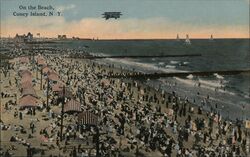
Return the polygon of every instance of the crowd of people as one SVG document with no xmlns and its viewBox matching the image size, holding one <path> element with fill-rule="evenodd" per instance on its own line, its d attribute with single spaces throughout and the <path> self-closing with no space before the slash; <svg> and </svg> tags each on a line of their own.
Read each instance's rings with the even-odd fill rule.
<svg viewBox="0 0 250 157">
<path fill-rule="evenodd" d="M 245 129 L 240 121 L 233 122 L 222 118 L 216 111 L 212 112 L 205 111 L 202 106 L 198 107 L 189 102 L 188 98 L 184 99 L 180 98 L 174 91 L 170 94 L 145 85 L 142 80 L 134 80 L 127 78 L 108 78 L 107 76 L 117 73 L 120 69 L 100 64 L 96 62 L 88 60 L 72 59 L 65 58 L 58 55 L 43 55 L 51 70 L 55 71 L 59 76 L 60 80 L 72 94 L 66 99 L 80 101 L 82 111 L 89 111 L 98 117 L 98 124 L 95 126 L 83 125 L 78 120 L 77 112 L 63 114 L 64 123 L 61 129 L 61 122 L 62 118 L 61 109 L 64 102 L 58 93 L 52 91 L 53 82 L 48 88 L 44 85 L 42 94 L 44 98 L 39 110 L 29 109 L 22 111 L 13 110 L 14 117 L 22 121 L 24 119 L 23 114 L 28 115 L 34 118 L 26 125 L 30 128 L 25 128 L 21 125 L 17 125 L 7 124 L 1 121 L 1 130 L 11 130 L 20 131 L 20 134 L 29 134 L 28 138 L 33 138 L 39 134 L 40 138 L 40 145 L 49 150 L 57 150 L 61 156 L 67 154 L 72 157 L 81 156 L 89 156 L 97 153 L 96 144 L 98 142 L 100 156 L 160 156 L 169 157 L 173 156 L 182 157 L 203 157 L 218 156 L 222 157 L 231 156 L 245 156 L 249 155 L 249 143 L 250 135 L 249 130 Z M 28 156 L 32 156 L 31 150 L 36 144 L 22 138 L 20 138 L 17 134 L 10 137 L 10 142 L 17 142 L 26 146 Z M 49 88 L 49 104 L 45 104 L 46 94 Z M 37 86 L 39 86 L 39 81 L 36 82 Z M 12 105 L 16 107 L 16 103 Z"/>
<path fill-rule="evenodd" d="M 138 82 L 131 80 L 114 79 L 104 78 L 109 74 L 114 72 L 114 69 L 110 69 L 106 66 L 100 65 L 95 62 L 81 65 L 81 61 L 71 60 L 67 62 L 63 61 L 63 58 L 58 57 L 50 60 L 56 64 L 60 75 L 66 80 L 66 84 L 71 87 L 75 93 L 75 98 L 82 103 L 83 110 L 89 110 L 101 117 L 98 127 L 102 130 L 108 131 L 116 144 L 125 142 L 127 144 L 119 146 L 119 149 L 131 152 L 139 153 L 140 149 L 143 152 L 150 152 L 158 150 L 162 155 L 169 156 L 174 152 L 179 156 L 185 155 L 194 156 L 229 155 L 239 155 L 248 151 L 249 147 L 247 141 L 249 134 L 242 126 L 238 120 L 235 125 L 232 122 L 223 120 L 218 113 L 207 113 L 200 107 L 196 109 L 188 100 L 181 100 L 175 92 L 171 95 L 165 93 L 161 94 L 157 91 L 149 87 L 144 86 Z M 160 109 L 166 106 L 172 113 L 168 114 Z M 106 143 L 113 151 L 117 145 Z M 222 147 L 228 148 L 221 151 L 217 151 Z M 122 142 L 119 142 L 120 136 L 123 137 Z M 103 135 L 107 138 L 110 136 Z M 60 63 L 64 63 L 60 67 Z"/>
</svg>

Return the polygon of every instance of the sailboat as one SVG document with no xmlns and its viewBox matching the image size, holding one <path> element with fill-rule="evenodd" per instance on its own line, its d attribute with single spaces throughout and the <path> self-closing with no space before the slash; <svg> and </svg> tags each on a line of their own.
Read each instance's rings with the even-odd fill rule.
<svg viewBox="0 0 250 157">
<path fill-rule="evenodd" d="M 209 40 L 212 41 L 214 40 L 213 37 L 212 33 Z"/>
<path fill-rule="evenodd" d="M 185 44 L 190 45 L 191 43 L 190 38 L 189 40 L 189 35 L 188 34 L 186 35 Z"/>
<path fill-rule="evenodd" d="M 179 41 L 180 41 L 179 35 L 177 34 L 176 40 Z"/>
</svg>

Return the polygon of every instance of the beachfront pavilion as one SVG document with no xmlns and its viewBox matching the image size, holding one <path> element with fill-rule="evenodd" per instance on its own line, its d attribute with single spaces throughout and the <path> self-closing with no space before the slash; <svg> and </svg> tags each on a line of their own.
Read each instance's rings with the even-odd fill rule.
<svg viewBox="0 0 250 157">
<path fill-rule="evenodd" d="M 25 96 L 19 99 L 19 105 L 20 109 L 29 108 L 35 108 L 39 107 L 38 103 L 39 105 L 38 99 L 30 95 L 26 95 L 28 96 Z"/>
</svg>

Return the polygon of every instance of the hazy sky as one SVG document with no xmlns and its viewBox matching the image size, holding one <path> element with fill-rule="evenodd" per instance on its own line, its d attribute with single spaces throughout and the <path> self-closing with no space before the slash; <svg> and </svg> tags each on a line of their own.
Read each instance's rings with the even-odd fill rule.
<svg viewBox="0 0 250 157">
<path fill-rule="evenodd" d="M 21 35 L 30 31 L 34 34 L 39 33 L 43 36 L 55 37 L 59 34 L 65 34 L 69 36 L 77 36 L 85 38 L 111 38 L 115 39 L 122 38 L 175 38 L 177 33 L 181 37 L 185 37 L 186 33 L 192 38 L 207 38 L 212 34 L 216 37 L 224 37 L 231 38 L 244 37 L 249 38 L 249 0 L 1 0 L 1 36 L 13 36 L 17 33 Z M 32 10 L 20 10 L 19 5 L 27 6 L 31 5 L 35 6 L 39 5 L 46 6 L 50 5 L 55 8 L 54 12 L 58 11 L 62 11 L 62 16 L 44 17 L 21 17 L 13 16 L 13 12 L 22 13 L 30 13 Z M 101 14 L 107 11 L 119 11 L 123 14 L 120 19 L 113 19 L 107 20 L 103 19 Z M 37 10 L 37 12 L 44 12 Z"/>
</svg>

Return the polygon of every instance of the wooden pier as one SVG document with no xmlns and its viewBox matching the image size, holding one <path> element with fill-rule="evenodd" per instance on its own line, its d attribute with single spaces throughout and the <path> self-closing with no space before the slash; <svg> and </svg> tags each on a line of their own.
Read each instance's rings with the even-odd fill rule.
<svg viewBox="0 0 250 157">
<path fill-rule="evenodd" d="M 120 58 L 118 59 L 127 58 L 160 58 L 175 57 L 198 57 L 202 55 L 200 54 L 183 54 L 179 55 L 121 55 L 117 56 L 119 55 L 115 56 L 101 56 L 87 55 L 80 57 L 74 56 L 68 57 L 70 58 L 91 59 L 98 59 L 113 58 Z"/>
<path fill-rule="evenodd" d="M 197 76 L 207 76 L 216 74 L 221 75 L 231 75 L 246 74 L 250 74 L 250 69 L 245 69 L 247 70 L 233 70 L 215 71 L 201 71 L 189 72 L 185 72 L 167 73 L 137 73 L 133 72 L 125 73 L 110 75 L 107 77 L 112 78 L 127 78 L 144 79 L 155 79 L 163 77 L 186 77 L 190 75 Z"/>
</svg>

